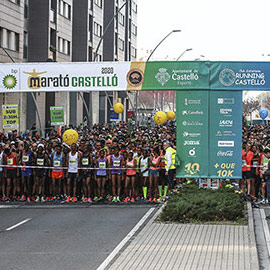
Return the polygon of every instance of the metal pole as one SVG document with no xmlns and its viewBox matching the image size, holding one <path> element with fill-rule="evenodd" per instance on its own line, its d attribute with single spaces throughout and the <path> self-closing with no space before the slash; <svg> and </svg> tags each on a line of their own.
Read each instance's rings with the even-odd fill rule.
<svg viewBox="0 0 270 270">
<path fill-rule="evenodd" d="M 34 96 L 33 92 L 31 92 L 31 95 L 33 99 L 36 109 L 38 117 L 40 130 L 40 134 L 42 135 L 41 122 L 39 110 L 37 104 L 35 94 Z M 7 50 L 0 45 L 0 46 L 6 54 L 11 60 L 13 63 L 17 63 L 15 61 L 7 51 Z"/>
<path fill-rule="evenodd" d="M 177 62 L 187 51 L 191 51 L 193 49 L 191 48 L 184 50 L 176 60 Z"/>
</svg>

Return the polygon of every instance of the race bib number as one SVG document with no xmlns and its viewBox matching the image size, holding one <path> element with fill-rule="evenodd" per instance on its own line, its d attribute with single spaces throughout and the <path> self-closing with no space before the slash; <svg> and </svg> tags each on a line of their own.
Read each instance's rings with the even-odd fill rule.
<svg viewBox="0 0 270 270">
<path fill-rule="evenodd" d="M 256 165 L 254 166 L 258 165 L 258 161 L 253 161 L 253 165 Z"/>
<path fill-rule="evenodd" d="M 8 163 L 7 161 L 8 165 L 13 165 L 13 159 L 8 159 L 8 161 L 7 159 Z"/>
<path fill-rule="evenodd" d="M 120 161 L 119 160 L 115 160 L 114 162 L 113 160 L 113 166 L 116 167 L 120 167 Z"/>
<path fill-rule="evenodd" d="M 99 168 L 104 169 L 106 168 L 106 162 L 99 162 Z"/>
<path fill-rule="evenodd" d="M 53 165 L 54 163 L 54 167 L 60 167 L 61 166 L 61 162 L 57 160 L 54 160 L 54 161 Z"/>
<path fill-rule="evenodd" d="M 39 166 L 43 166 L 44 164 L 44 159 L 37 159 L 37 165 Z"/>
<path fill-rule="evenodd" d="M 133 163 L 127 163 L 127 167 L 133 167 Z"/>
<path fill-rule="evenodd" d="M 74 160 L 69 160 L 69 164 L 74 165 L 76 164 L 76 161 Z"/>
<path fill-rule="evenodd" d="M 23 162 L 28 162 L 29 160 L 29 156 L 23 156 L 22 158 Z"/>
<path fill-rule="evenodd" d="M 246 160 L 242 160 L 242 165 L 244 166 L 248 165 L 247 164 Z"/>
<path fill-rule="evenodd" d="M 146 168 L 146 164 L 142 164 L 142 168 Z"/>
<path fill-rule="evenodd" d="M 156 161 L 152 161 L 152 164 L 155 165 L 156 165 Z"/>
<path fill-rule="evenodd" d="M 89 165 L 89 160 L 87 158 L 83 158 L 82 161 L 82 165 L 87 166 Z"/>
</svg>

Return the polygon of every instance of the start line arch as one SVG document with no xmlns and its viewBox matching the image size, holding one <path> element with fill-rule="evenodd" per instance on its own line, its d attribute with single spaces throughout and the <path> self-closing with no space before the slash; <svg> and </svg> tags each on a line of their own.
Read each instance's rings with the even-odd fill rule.
<svg viewBox="0 0 270 270">
<path fill-rule="evenodd" d="M 177 177 L 224 178 L 229 178 L 233 179 L 242 178 L 242 91 L 250 90 L 255 91 L 270 90 L 270 62 L 233 62 L 187 61 L 183 62 L 177 61 L 157 61 L 155 62 L 125 62 L 39 63 L 5 64 L 0 64 L 0 93 L 28 92 L 81 91 L 134 91 L 173 90 L 177 91 L 177 150 L 181 164 L 177 169 Z"/>
</svg>

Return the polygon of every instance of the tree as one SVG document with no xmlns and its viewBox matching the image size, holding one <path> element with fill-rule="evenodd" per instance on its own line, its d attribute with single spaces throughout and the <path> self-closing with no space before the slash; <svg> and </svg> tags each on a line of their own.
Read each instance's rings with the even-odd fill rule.
<svg viewBox="0 0 270 270">
<path fill-rule="evenodd" d="M 252 124 L 252 112 L 257 111 L 259 110 L 260 106 L 259 100 L 258 99 L 250 98 L 251 99 L 244 100 L 242 103 L 243 111 L 244 115 L 249 114 L 250 114 L 250 120 Z"/>
</svg>

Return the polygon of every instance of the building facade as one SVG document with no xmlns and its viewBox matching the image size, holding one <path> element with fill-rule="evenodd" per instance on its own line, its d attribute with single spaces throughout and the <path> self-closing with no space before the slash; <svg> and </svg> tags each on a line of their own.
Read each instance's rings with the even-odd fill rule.
<svg viewBox="0 0 270 270">
<path fill-rule="evenodd" d="M 137 0 L 131 0 L 40 0 L 2 0 L 0 4 L 0 63 L 12 62 L 11 58 L 16 62 L 72 62 L 111 61 L 135 61 L 137 56 Z M 43 131 L 50 118 L 50 106 L 60 105 L 64 107 L 66 124 L 79 125 L 90 115 L 90 123 L 109 122 L 109 110 L 114 102 L 121 101 L 129 108 L 133 98 L 132 93 L 118 92 L 91 92 L 87 93 L 69 92 L 61 92 L 43 93 L 33 93 L 5 94 L 0 95 L 0 104 L 20 104 L 20 127 L 22 131 L 30 128 L 35 122 L 39 127 L 39 117 Z M 126 113 L 125 113 L 122 120 L 126 120 Z M 36 108 L 38 106 L 39 116 Z"/>
</svg>

